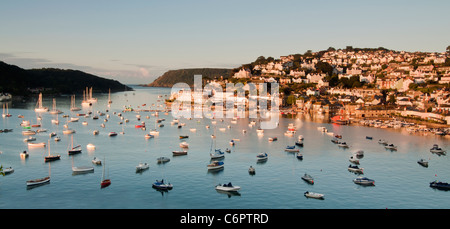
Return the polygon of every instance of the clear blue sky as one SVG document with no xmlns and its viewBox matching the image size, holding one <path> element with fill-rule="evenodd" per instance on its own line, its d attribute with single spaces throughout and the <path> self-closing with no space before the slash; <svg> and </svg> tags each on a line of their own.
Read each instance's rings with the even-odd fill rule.
<svg viewBox="0 0 450 229">
<path fill-rule="evenodd" d="M 199 1 L 159 1 L 141 0 L 127 1 L 97 0 L 93 1 L 81 0 L 72 1 L 60 0 L 15 0 L 0 2 L 0 60 L 26 68 L 56 67 L 77 69 L 108 78 L 116 79 L 124 83 L 149 83 L 166 71 L 172 69 L 203 67 L 221 67 L 232 68 L 254 61 L 258 56 L 273 57 L 304 52 L 308 50 L 319 51 L 329 47 L 342 48 L 346 46 L 375 48 L 381 46 L 389 49 L 411 51 L 443 52 L 450 43 L 450 0 L 412 1 L 283 1 L 236 1 L 232 0 L 220 1 L 211 0 Z"/>
</svg>

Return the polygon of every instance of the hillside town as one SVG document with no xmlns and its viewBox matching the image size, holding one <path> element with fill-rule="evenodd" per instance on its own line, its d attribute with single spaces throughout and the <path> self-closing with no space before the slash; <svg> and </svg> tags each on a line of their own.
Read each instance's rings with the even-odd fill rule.
<svg viewBox="0 0 450 229">
<path fill-rule="evenodd" d="M 411 120 L 422 121 L 428 124 L 450 125 L 450 61 L 449 57 L 450 47 L 443 53 L 393 51 L 381 47 L 376 49 L 361 49 L 348 46 L 344 49 L 335 49 L 331 47 L 327 50 L 313 53 L 310 49 L 304 54 L 298 54 L 282 56 L 278 59 L 270 57 L 266 58 L 262 56 L 253 62 L 234 69 L 230 78 L 219 82 L 248 83 L 275 82 L 279 83 L 282 106 L 291 112 L 329 113 L 330 117 L 336 115 L 341 115 L 346 120 L 356 120 L 404 118 Z"/>
</svg>

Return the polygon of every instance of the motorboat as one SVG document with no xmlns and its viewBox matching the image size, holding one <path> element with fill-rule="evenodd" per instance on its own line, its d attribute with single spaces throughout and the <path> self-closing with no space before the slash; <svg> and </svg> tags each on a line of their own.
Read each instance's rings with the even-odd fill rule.
<svg viewBox="0 0 450 229">
<path fill-rule="evenodd" d="M 14 169 L 11 167 L 7 168 L 3 168 L 3 171 L 1 171 L 5 174 L 3 175 L 7 175 L 10 174 L 14 172 Z"/>
<path fill-rule="evenodd" d="M 371 140 L 374 138 L 370 136 L 366 136 L 366 139 Z"/>
<path fill-rule="evenodd" d="M 356 165 L 349 165 L 348 167 L 348 171 L 361 174 L 363 173 L 363 168 L 360 168 Z"/>
<path fill-rule="evenodd" d="M 23 159 L 28 157 L 29 155 L 30 154 L 26 151 L 24 151 L 20 153 L 20 157 Z"/>
<path fill-rule="evenodd" d="M 158 163 L 165 163 L 170 161 L 171 160 L 167 157 L 158 157 L 157 160 Z"/>
<path fill-rule="evenodd" d="M 304 193 L 305 197 L 319 199 L 324 199 L 324 194 L 316 193 L 307 191 Z"/>
<path fill-rule="evenodd" d="M 211 160 L 212 159 L 216 159 L 225 157 L 224 151 L 223 153 L 220 149 L 215 149 L 215 152 L 214 153 L 210 153 Z"/>
<path fill-rule="evenodd" d="M 421 159 L 417 161 L 417 163 L 425 167 L 428 167 L 428 161 L 425 160 L 425 159 Z"/>
<path fill-rule="evenodd" d="M 185 135 L 187 136 L 179 136 L 179 139 L 189 138 L 189 136 Z"/>
<path fill-rule="evenodd" d="M 443 190 L 450 190 L 450 184 L 446 182 L 436 181 L 438 180 L 431 182 L 430 183 L 430 187 Z"/>
<path fill-rule="evenodd" d="M 379 139 L 378 142 L 380 144 L 387 145 L 388 144 L 386 140 L 382 139 Z"/>
<path fill-rule="evenodd" d="M 94 157 L 94 159 L 92 161 L 93 164 L 100 165 L 102 164 L 101 160 L 96 157 Z"/>
<path fill-rule="evenodd" d="M 149 139 L 154 137 L 154 136 L 150 134 L 146 134 L 144 137 L 146 138 L 144 139 Z"/>
<path fill-rule="evenodd" d="M 268 154 L 266 153 L 260 153 L 255 157 L 257 157 L 257 161 L 264 161 L 268 159 Z"/>
<path fill-rule="evenodd" d="M 234 140 L 232 140 L 228 143 L 233 146 L 234 144 L 235 146 L 235 144 Z"/>
<path fill-rule="evenodd" d="M 375 181 L 372 179 L 370 179 L 366 177 L 358 177 L 352 181 L 356 184 L 364 185 L 373 186 L 375 185 Z"/>
<path fill-rule="evenodd" d="M 392 144 L 387 144 L 389 145 L 385 145 L 385 148 L 391 150 L 397 150 L 397 146 L 396 146 Z"/>
<path fill-rule="evenodd" d="M 173 156 L 187 155 L 187 151 L 174 151 L 172 152 Z"/>
<path fill-rule="evenodd" d="M 189 144 L 186 142 L 182 142 L 179 144 L 181 148 L 189 148 Z"/>
<path fill-rule="evenodd" d="M 330 140 L 332 141 L 331 142 L 335 143 L 336 144 L 340 143 L 339 142 L 339 139 L 335 138 L 334 138 Z"/>
<path fill-rule="evenodd" d="M 430 150 L 431 153 L 444 154 L 447 152 L 445 151 L 439 147 L 438 146 L 437 144 L 434 144 L 432 148 Z"/>
<path fill-rule="evenodd" d="M 93 135 L 98 135 L 99 134 L 99 130 L 94 130 L 93 133 Z"/>
<path fill-rule="evenodd" d="M 249 174 L 254 175 L 255 173 L 255 168 L 251 166 L 250 167 L 248 170 Z"/>
<path fill-rule="evenodd" d="M 292 146 L 287 146 L 285 149 L 286 152 L 299 152 L 299 149 L 296 149 L 295 146 L 296 145 Z"/>
<path fill-rule="evenodd" d="M 308 174 L 305 173 L 301 178 L 302 179 L 308 183 L 310 184 L 314 184 L 314 180 L 312 176 Z"/>
<path fill-rule="evenodd" d="M 211 162 L 211 163 L 207 165 L 208 170 L 214 170 L 223 169 L 224 167 L 224 163 L 220 161 L 215 161 Z"/>
<path fill-rule="evenodd" d="M 349 147 L 346 142 L 339 142 L 338 145 L 338 147 L 345 148 L 349 148 Z"/>
<path fill-rule="evenodd" d="M 364 151 L 363 150 L 359 150 L 355 152 L 355 154 L 357 157 L 361 157 L 364 156 Z"/>
<path fill-rule="evenodd" d="M 136 166 L 136 172 L 140 172 L 145 170 L 148 169 L 149 169 L 149 164 L 147 163 L 142 163 L 142 162 L 137 165 L 139 166 Z"/>
<path fill-rule="evenodd" d="M 350 162 L 355 164 L 359 164 L 359 159 L 358 159 L 354 156 L 350 156 L 349 160 Z"/>
<path fill-rule="evenodd" d="M 160 190 L 169 190 L 173 189 L 173 185 L 169 183 L 165 183 L 163 179 L 161 180 L 155 180 L 157 181 L 152 184 L 153 189 L 154 188 Z"/>
<path fill-rule="evenodd" d="M 240 190 L 240 186 L 233 186 L 230 181 L 228 184 L 220 184 L 215 186 L 215 189 L 221 191 L 231 192 L 235 192 L 239 190 Z"/>
<path fill-rule="evenodd" d="M 268 140 L 269 142 L 276 141 L 277 141 L 277 137 L 269 137 Z"/>
<path fill-rule="evenodd" d="M 117 133 L 115 132 L 111 132 L 107 135 L 111 137 L 112 136 L 117 136 Z"/>
<path fill-rule="evenodd" d="M 296 157 L 298 158 L 296 159 L 303 160 L 303 155 L 301 153 L 297 153 Z"/>
<path fill-rule="evenodd" d="M 36 138 L 31 136 L 27 138 L 22 141 L 26 142 L 36 141 Z"/>
</svg>

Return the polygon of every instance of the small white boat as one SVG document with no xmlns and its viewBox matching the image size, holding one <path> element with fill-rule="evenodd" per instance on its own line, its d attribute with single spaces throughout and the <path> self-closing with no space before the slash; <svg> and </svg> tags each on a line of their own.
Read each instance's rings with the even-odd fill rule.
<svg viewBox="0 0 450 229">
<path fill-rule="evenodd" d="M 339 142 L 338 145 L 338 147 L 345 148 L 349 148 L 349 147 L 346 142 Z"/>
<path fill-rule="evenodd" d="M 34 135 L 37 133 L 35 131 L 31 130 L 25 130 L 27 131 L 22 131 L 22 135 Z"/>
<path fill-rule="evenodd" d="M 310 198 L 322 199 L 324 198 L 324 194 L 316 193 L 307 191 L 303 194 L 307 197 Z"/>
<path fill-rule="evenodd" d="M 35 148 L 40 147 L 45 147 L 46 145 L 47 144 L 43 142 L 39 143 L 33 143 L 29 142 L 28 145 L 28 147 L 37 147 Z"/>
<path fill-rule="evenodd" d="M 50 182 L 50 178 L 49 176 L 47 177 L 42 178 L 38 179 L 35 179 L 26 181 L 26 185 L 29 186 L 39 185 L 42 184 Z"/>
<path fill-rule="evenodd" d="M 190 145 L 186 142 L 182 142 L 179 144 L 181 148 L 188 148 L 189 146 Z"/>
<path fill-rule="evenodd" d="M 73 174 L 74 173 L 83 173 L 94 172 L 94 167 L 90 166 L 80 166 L 76 167 L 72 167 Z"/>
<path fill-rule="evenodd" d="M 11 167 L 7 168 L 3 168 L 3 173 L 6 175 L 10 174 L 14 172 L 14 169 Z"/>
<path fill-rule="evenodd" d="M 63 134 L 71 134 L 77 132 L 75 130 L 69 129 L 65 129 L 67 130 L 63 130 Z"/>
<path fill-rule="evenodd" d="M 385 148 L 391 150 L 397 150 L 397 146 L 393 145 L 394 144 L 388 144 L 390 145 L 385 145 Z"/>
<path fill-rule="evenodd" d="M 379 139 L 378 143 L 380 144 L 387 145 L 388 144 L 386 140 L 382 139 Z"/>
<path fill-rule="evenodd" d="M 215 189 L 221 191 L 231 192 L 235 192 L 239 190 L 240 190 L 240 186 L 233 186 L 230 181 L 230 183 L 226 184 L 220 184 L 215 186 Z"/>
<path fill-rule="evenodd" d="M 27 142 L 35 141 L 37 139 L 35 137 L 31 137 L 31 136 L 27 138 L 22 141 Z"/>
<path fill-rule="evenodd" d="M 92 161 L 93 164 L 100 165 L 102 164 L 101 160 L 95 157 L 94 158 Z"/>
<path fill-rule="evenodd" d="M 88 150 L 94 150 L 96 147 L 94 144 L 90 143 L 88 144 L 86 145 L 88 146 L 86 146 Z"/>
<path fill-rule="evenodd" d="M 60 141 L 62 139 L 59 137 L 55 137 L 54 140 L 56 142 Z"/>
<path fill-rule="evenodd" d="M 139 172 L 145 170 L 149 168 L 149 164 L 147 163 L 142 163 L 142 162 L 137 165 L 139 166 L 136 166 L 136 172 Z"/>
</svg>

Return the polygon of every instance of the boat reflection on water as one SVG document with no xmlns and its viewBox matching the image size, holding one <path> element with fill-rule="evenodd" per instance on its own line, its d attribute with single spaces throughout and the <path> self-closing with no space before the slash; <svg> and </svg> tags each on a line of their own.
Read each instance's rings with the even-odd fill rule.
<svg viewBox="0 0 450 229">
<path fill-rule="evenodd" d="M 233 196 L 241 196 L 241 194 L 237 191 L 231 191 L 217 190 L 216 188 L 216 192 L 221 193 L 219 194 L 224 194 L 228 196 L 228 198 L 231 198 Z"/>
</svg>

